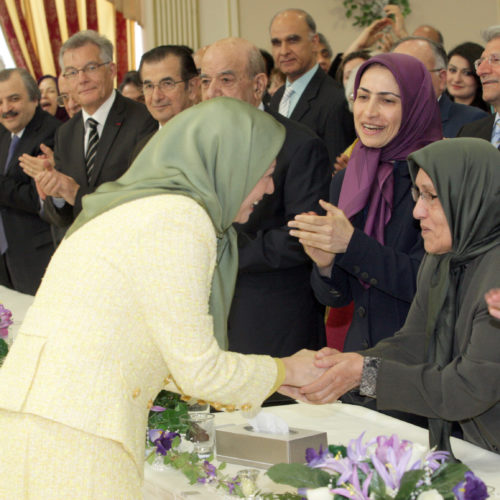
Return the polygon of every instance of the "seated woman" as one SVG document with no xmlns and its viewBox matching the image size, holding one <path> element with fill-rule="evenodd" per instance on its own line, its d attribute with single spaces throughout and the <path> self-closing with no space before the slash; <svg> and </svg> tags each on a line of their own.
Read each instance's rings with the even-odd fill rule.
<svg viewBox="0 0 500 500">
<path fill-rule="evenodd" d="M 274 160 L 284 141 L 284 128 L 269 115 L 245 103 L 219 97 L 180 113 L 155 135 L 121 179 L 104 185 L 84 200 L 84 209 L 53 257 L 33 303 L 0 372 L 0 471 L 0 498 L 22 499 L 36 492 L 36 498 L 70 499 L 140 499 L 148 409 L 162 387 L 231 408 L 254 409 L 281 384 L 297 385 L 320 375 L 313 365 L 313 353 L 303 352 L 281 361 L 267 356 L 249 356 L 221 351 L 218 345 L 226 342 L 225 327 L 237 271 L 237 243 L 232 221 L 246 222 L 256 203 L 274 189 L 272 178 Z"/>
<path fill-rule="evenodd" d="M 65 109 L 58 106 L 59 89 L 56 77 L 49 75 L 45 75 L 40 77 L 37 83 L 41 94 L 40 103 L 41 108 L 57 118 L 61 121 L 66 122 L 69 118 L 69 117 Z"/>
<path fill-rule="evenodd" d="M 330 189 L 330 203 L 320 202 L 328 215 L 300 214 L 289 222 L 290 234 L 297 237 L 316 265 L 312 275 L 312 284 L 319 301 L 334 308 L 342 307 L 354 300 L 354 316 L 345 339 L 344 351 L 364 349 L 376 345 L 381 339 L 393 335 L 403 324 L 415 292 L 417 271 L 424 252 L 418 227 L 411 215 L 413 206 L 410 191 L 411 182 L 406 161 L 408 154 L 442 137 L 440 115 L 429 72 L 416 58 L 400 54 L 381 54 L 365 62 L 358 71 L 355 86 L 354 117 L 358 139 L 346 168 L 333 177 Z"/>
<path fill-rule="evenodd" d="M 481 82 L 474 68 L 474 62 L 481 57 L 485 47 L 473 42 L 465 42 L 456 47 L 448 53 L 447 78 L 447 91 L 450 96 L 455 102 L 463 104 L 477 107 L 489 113 L 491 112 L 490 105 L 483 100 L 482 95 L 482 87 Z"/>
<path fill-rule="evenodd" d="M 415 198 L 414 217 L 419 219 L 426 253 L 419 272 L 416 295 L 404 326 L 396 335 L 363 352 L 338 354 L 325 350 L 321 354 L 320 366 L 333 366 L 319 381 L 301 390 L 311 401 L 330 402 L 352 388 L 359 387 L 362 393 L 376 398 L 377 408 L 407 411 L 429 418 L 430 444 L 449 451 L 449 434 L 452 422 L 457 422 L 462 427 L 464 439 L 491 451 L 500 453 L 500 321 L 489 316 L 484 294 L 497 285 L 500 266 L 500 152 L 489 143 L 480 139 L 463 138 L 440 141 L 411 154 L 408 159 L 411 175 L 415 185 L 413 192 Z"/>
</svg>

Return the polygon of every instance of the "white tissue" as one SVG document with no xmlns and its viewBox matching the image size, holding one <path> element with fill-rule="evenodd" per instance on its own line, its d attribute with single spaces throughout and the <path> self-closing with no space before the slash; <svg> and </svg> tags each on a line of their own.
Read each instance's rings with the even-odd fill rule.
<svg viewBox="0 0 500 500">
<path fill-rule="evenodd" d="M 285 435 L 289 433 L 289 427 L 285 420 L 277 416 L 270 413 L 261 412 L 253 418 L 249 419 L 248 422 L 252 427 L 255 432 L 265 433 L 272 434 L 281 435 Z"/>
</svg>

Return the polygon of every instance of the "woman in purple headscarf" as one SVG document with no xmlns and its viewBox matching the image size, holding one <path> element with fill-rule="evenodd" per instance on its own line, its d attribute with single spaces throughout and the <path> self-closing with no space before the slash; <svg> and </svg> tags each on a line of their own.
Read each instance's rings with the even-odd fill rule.
<svg viewBox="0 0 500 500">
<path fill-rule="evenodd" d="M 379 340 L 392 335 L 403 325 L 416 289 L 416 275 L 424 250 L 419 228 L 412 216 L 413 203 L 410 192 L 411 182 L 406 159 L 410 153 L 442 137 L 440 114 L 429 72 L 417 59 L 406 55 L 390 53 L 378 55 L 365 62 L 358 71 L 355 85 L 354 118 L 358 141 L 350 158 L 347 168 L 334 176 L 330 189 L 330 203 L 319 201 L 327 215 L 301 214 L 289 223 L 292 235 L 298 237 L 307 253 L 315 263 L 312 282 L 317 297 L 321 302 L 334 308 L 342 307 L 354 301 L 353 319 L 344 343 L 344 351 L 355 351 L 374 346 Z"/>
</svg>

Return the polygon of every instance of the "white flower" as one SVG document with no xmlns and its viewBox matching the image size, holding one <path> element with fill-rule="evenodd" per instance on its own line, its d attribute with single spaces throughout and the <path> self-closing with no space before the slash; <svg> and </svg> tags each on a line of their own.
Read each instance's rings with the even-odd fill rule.
<svg viewBox="0 0 500 500">
<path fill-rule="evenodd" d="M 425 491 L 419 494 L 419 495 L 416 500 L 443 500 L 443 498 L 440 493 L 437 490 L 433 489 L 431 490 Z"/>
<path fill-rule="evenodd" d="M 332 500 L 334 495 L 330 492 L 328 487 L 320 487 L 322 488 L 311 489 L 307 490 L 307 499 L 310 500 Z"/>
</svg>

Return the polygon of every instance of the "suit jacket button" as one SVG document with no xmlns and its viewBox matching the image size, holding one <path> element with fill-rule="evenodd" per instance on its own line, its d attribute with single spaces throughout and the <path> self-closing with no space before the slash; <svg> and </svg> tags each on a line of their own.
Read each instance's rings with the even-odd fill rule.
<svg viewBox="0 0 500 500">
<path fill-rule="evenodd" d="M 358 314 L 361 318 L 364 318 L 366 315 L 366 309 L 364 307 L 360 306 L 357 310 Z"/>
<path fill-rule="evenodd" d="M 361 272 L 361 278 L 365 280 L 367 279 L 369 275 L 368 274 L 367 272 L 363 272 L 362 274 Z"/>
<path fill-rule="evenodd" d="M 369 284 L 371 285 L 375 285 L 374 286 L 378 284 L 378 280 L 374 278 L 372 278 L 369 280 Z"/>
<path fill-rule="evenodd" d="M 235 406 L 236 405 L 230 404 L 226 406 L 226 411 L 229 412 L 234 412 L 236 408 Z"/>
<path fill-rule="evenodd" d="M 141 392 L 140 388 L 137 388 L 133 391 L 132 396 L 135 399 L 139 396 Z"/>
<path fill-rule="evenodd" d="M 250 409 L 251 409 L 251 404 L 247 403 L 241 406 L 241 410 L 246 411 Z"/>
<path fill-rule="evenodd" d="M 212 405 L 215 410 L 220 411 L 223 406 L 222 404 L 218 402 L 214 402 Z"/>
<path fill-rule="evenodd" d="M 356 265 L 354 267 L 353 265 L 353 270 L 355 274 L 356 274 L 360 272 L 360 267 Z"/>
</svg>

